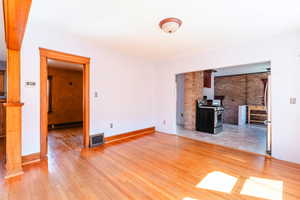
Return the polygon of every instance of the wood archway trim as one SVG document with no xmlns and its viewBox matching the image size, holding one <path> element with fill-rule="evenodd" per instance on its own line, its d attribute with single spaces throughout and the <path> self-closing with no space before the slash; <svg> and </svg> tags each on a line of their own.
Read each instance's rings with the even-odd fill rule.
<svg viewBox="0 0 300 200">
<path fill-rule="evenodd" d="M 41 159 L 46 158 L 47 154 L 47 149 L 48 143 L 47 145 L 48 127 L 48 117 L 47 110 L 48 106 L 47 89 L 47 60 L 51 59 L 78 64 L 83 64 L 83 143 L 86 148 L 89 146 L 89 134 L 90 126 L 89 128 L 90 105 L 89 96 L 90 86 L 90 58 L 75 55 L 61 52 L 47 49 L 43 48 L 39 48 L 40 54 L 40 131 Z"/>
<path fill-rule="evenodd" d="M 4 19 L 5 33 L 5 37 L 7 48 L 13 50 L 20 50 L 21 48 L 24 35 L 32 2 L 32 0 L 3 0 Z"/>
</svg>

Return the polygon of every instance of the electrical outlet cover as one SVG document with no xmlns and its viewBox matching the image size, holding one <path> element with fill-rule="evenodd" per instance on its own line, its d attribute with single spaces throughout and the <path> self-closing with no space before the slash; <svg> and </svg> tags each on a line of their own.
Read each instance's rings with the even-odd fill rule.
<svg viewBox="0 0 300 200">
<path fill-rule="evenodd" d="M 291 97 L 290 100 L 290 104 L 296 104 L 296 98 L 295 97 Z"/>
</svg>

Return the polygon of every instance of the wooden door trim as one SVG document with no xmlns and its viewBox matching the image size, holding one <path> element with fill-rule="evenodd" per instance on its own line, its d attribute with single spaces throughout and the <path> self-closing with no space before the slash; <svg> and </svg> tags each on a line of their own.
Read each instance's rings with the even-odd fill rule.
<svg viewBox="0 0 300 200">
<path fill-rule="evenodd" d="M 89 99 L 90 97 L 89 93 L 90 89 L 90 58 L 61 52 L 47 49 L 43 48 L 39 48 L 40 54 L 40 154 L 42 159 L 46 158 L 47 154 L 47 149 L 48 123 L 48 119 L 47 106 L 48 102 L 47 95 L 47 74 L 48 76 L 47 67 L 47 60 L 52 59 L 61 61 L 74 63 L 83 65 L 83 144 L 85 148 L 89 147 L 89 134 L 90 126 L 89 122 L 90 110 L 90 103 Z"/>
<path fill-rule="evenodd" d="M 90 58 L 66 53 L 57 51 L 44 48 L 39 48 L 40 52 L 40 56 L 41 56 L 52 59 L 62 61 L 69 62 L 77 64 L 86 64 L 90 63 Z"/>
</svg>

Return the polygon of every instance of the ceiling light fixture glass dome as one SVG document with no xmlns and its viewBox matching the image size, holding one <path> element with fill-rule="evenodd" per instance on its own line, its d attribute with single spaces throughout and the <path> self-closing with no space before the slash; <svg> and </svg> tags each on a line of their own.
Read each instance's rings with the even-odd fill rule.
<svg viewBox="0 0 300 200">
<path fill-rule="evenodd" d="M 163 19 L 159 24 L 160 28 L 165 32 L 170 34 L 175 32 L 179 29 L 182 24 L 182 21 L 180 19 L 174 18 L 165 18 L 167 19 Z"/>
</svg>

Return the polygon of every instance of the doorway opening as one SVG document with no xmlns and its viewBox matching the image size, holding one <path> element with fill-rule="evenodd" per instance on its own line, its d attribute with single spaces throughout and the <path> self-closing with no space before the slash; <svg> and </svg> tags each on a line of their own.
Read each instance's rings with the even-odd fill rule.
<svg viewBox="0 0 300 200">
<path fill-rule="evenodd" d="M 41 48 L 40 49 L 40 57 L 41 61 L 40 72 L 40 87 L 41 93 L 40 104 L 41 114 L 40 118 L 41 122 L 41 158 L 43 159 L 47 156 L 48 150 L 48 137 L 49 135 L 50 142 L 60 140 L 60 143 L 63 143 L 70 148 L 74 148 L 89 147 L 89 67 L 90 59 L 85 57 L 78 56 Z"/>
<path fill-rule="evenodd" d="M 6 154 L 6 133 L 5 126 L 6 120 L 5 109 L 4 105 L 6 102 L 6 61 L 0 60 L 0 177 L 3 173 L 4 175 L 4 169 Z"/>
<path fill-rule="evenodd" d="M 48 139 L 50 147 L 57 145 L 58 141 L 68 148 L 75 149 L 82 148 L 83 144 L 83 133 L 82 135 L 83 120 L 83 65 L 59 61 L 48 59 L 47 72 L 48 70 L 47 81 L 48 111 Z M 53 148 L 49 148 L 50 151 Z"/>
<path fill-rule="evenodd" d="M 271 105 L 270 91 L 271 66 L 270 62 L 257 63 L 193 72 L 176 75 L 177 91 L 177 108 L 176 115 L 177 129 L 176 134 L 202 141 L 221 145 L 241 150 L 265 155 L 271 153 Z"/>
</svg>

